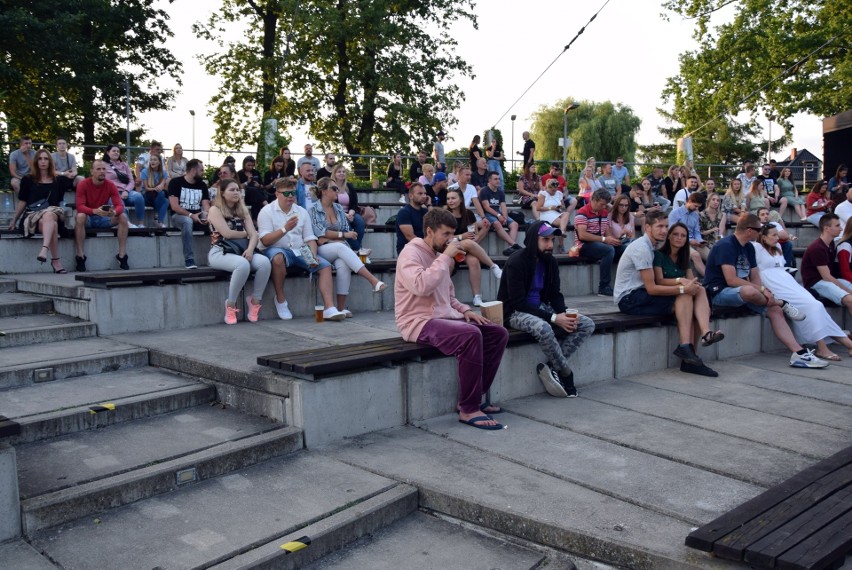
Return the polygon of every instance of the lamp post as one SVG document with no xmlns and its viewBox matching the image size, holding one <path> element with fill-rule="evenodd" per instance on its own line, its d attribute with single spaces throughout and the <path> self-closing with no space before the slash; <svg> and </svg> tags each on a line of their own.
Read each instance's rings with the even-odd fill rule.
<svg viewBox="0 0 852 570">
<path fill-rule="evenodd" d="M 562 173 L 563 179 L 566 175 L 567 159 L 567 118 L 569 111 L 579 108 L 579 103 L 573 102 L 564 110 L 563 121 L 563 160 Z"/>
<path fill-rule="evenodd" d="M 768 138 L 767 145 L 766 162 L 768 163 L 771 158 L 771 148 L 772 136 L 771 131 L 772 123 L 775 118 L 774 114 L 767 117 L 769 122 L 768 129 Z"/>
<path fill-rule="evenodd" d="M 511 135 L 512 133 L 511 140 L 512 140 L 511 147 L 511 157 L 512 157 L 510 166 L 513 173 L 514 171 L 514 163 L 515 159 L 514 158 L 515 154 L 514 149 L 514 126 L 516 117 L 513 113 L 510 118 L 511 118 Z"/>
<path fill-rule="evenodd" d="M 132 163 L 132 158 L 130 152 L 130 85 L 129 80 L 125 80 L 123 84 L 125 88 L 126 108 L 126 159 L 130 165 Z"/>
<path fill-rule="evenodd" d="M 195 148 L 195 115 L 196 115 L 194 110 L 189 110 L 189 112 L 192 117 L 192 150 L 194 156 Z"/>
</svg>

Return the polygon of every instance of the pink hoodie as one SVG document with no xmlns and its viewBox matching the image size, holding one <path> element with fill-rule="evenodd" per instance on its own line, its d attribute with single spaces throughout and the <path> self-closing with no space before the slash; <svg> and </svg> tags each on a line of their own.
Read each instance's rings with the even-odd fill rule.
<svg viewBox="0 0 852 570">
<path fill-rule="evenodd" d="M 472 309 L 454 298 L 454 288 L 450 276 L 454 261 L 446 255 L 438 254 L 420 238 L 415 238 L 406 245 L 398 257 L 394 290 L 396 325 L 405 341 L 416 342 L 425 324 L 432 319 L 464 320 L 464 312 Z"/>
</svg>

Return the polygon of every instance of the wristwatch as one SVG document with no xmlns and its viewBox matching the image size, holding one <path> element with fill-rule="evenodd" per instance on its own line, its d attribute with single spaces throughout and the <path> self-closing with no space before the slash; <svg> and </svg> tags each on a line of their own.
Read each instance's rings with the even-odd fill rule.
<svg viewBox="0 0 852 570">
<path fill-rule="evenodd" d="M 601 241 L 604 242 L 605 242 L 605 236 L 601 235 Z"/>
</svg>

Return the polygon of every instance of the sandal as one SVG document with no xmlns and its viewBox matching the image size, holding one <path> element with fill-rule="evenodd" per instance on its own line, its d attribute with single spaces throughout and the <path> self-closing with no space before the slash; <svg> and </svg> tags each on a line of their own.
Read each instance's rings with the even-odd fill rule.
<svg viewBox="0 0 852 570">
<path fill-rule="evenodd" d="M 64 267 L 56 268 L 54 263 L 52 262 L 58 261 L 61 259 L 59 258 L 52 258 L 51 260 L 51 264 L 53 268 L 53 272 L 56 274 L 66 274 L 68 273 L 66 269 Z"/>
<path fill-rule="evenodd" d="M 702 336 L 702 346 L 707 347 L 719 342 L 725 338 L 725 336 L 723 332 L 719 330 L 715 331 L 709 331 Z"/>
<path fill-rule="evenodd" d="M 41 246 L 41 248 L 39 252 L 40 255 L 37 256 L 37 260 L 43 264 L 47 261 L 47 259 L 46 255 L 41 255 L 42 251 L 47 250 L 49 250 L 48 246 Z"/>
<path fill-rule="evenodd" d="M 827 361 L 835 361 L 833 362 L 841 361 L 841 357 L 839 355 L 832 353 L 828 353 L 830 354 L 815 354 L 816 357 Z"/>
</svg>

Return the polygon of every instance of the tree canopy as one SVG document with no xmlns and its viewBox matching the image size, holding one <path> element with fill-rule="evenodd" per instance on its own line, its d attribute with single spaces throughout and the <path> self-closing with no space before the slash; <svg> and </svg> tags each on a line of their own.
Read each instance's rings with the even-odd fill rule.
<svg viewBox="0 0 852 570">
<path fill-rule="evenodd" d="M 632 109 L 624 105 L 605 102 L 580 101 L 579 107 L 568 112 L 567 133 L 572 142 L 567 155 L 569 161 L 583 161 L 591 155 L 603 160 L 613 160 L 618 156 L 623 156 L 627 162 L 633 162 L 637 146 L 635 138 L 641 125 L 641 120 L 633 114 Z M 536 144 L 536 160 L 562 160 L 562 149 L 558 145 L 558 139 L 563 136 L 563 125 L 565 109 L 576 100 L 567 97 L 551 106 L 541 106 L 533 115 L 533 125 L 531 129 L 531 137 Z"/>
<path fill-rule="evenodd" d="M 802 111 L 824 117 L 848 110 L 852 99 L 852 53 L 850 49 L 849 23 L 852 18 L 852 4 L 847 0 L 736 0 L 722 5 L 733 4 L 734 17 L 714 24 L 714 18 L 722 20 L 719 0 L 664 0 L 663 7 L 675 15 L 695 20 L 696 49 L 680 55 L 680 75 L 669 79 L 664 95 L 674 106 L 673 116 L 689 132 L 714 117 L 722 116 L 726 125 L 743 110 L 762 117 L 773 116 L 782 125 L 789 129 L 789 118 Z"/>
<path fill-rule="evenodd" d="M 167 108 L 174 92 L 162 88 L 163 76 L 171 76 L 179 81 L 180 63 L 162 48 L 163 39 L 171 34 L 167 12 L 153 7 L 154 0 L 43 0 L 29 4 L 11 0 L 0 0 L 0 51 L 3 61 L 0 71 L 0 111 L 5 116 L 11 137 L 28 134 L 38 139 L 49 140 L 56 136 L 78 138 L 81 134 L 83 144 L 89 145 L 111 139 L 123 130 L 125 111 L 125 79 L 130 81 L 130 103 L 132 113 Z"/>
<path fill-rule="evenodd" d="M 220 52 L 201 58 L 208 72 L 222 77 L 222 88 L 210 101 L 214 114 L 216 144 L 238 147 L 257 140 L 262 116 L 276 117 L 280 123 L 306 125 L 311 135 L 323 146 L 351 154 L 386 153 L 428 146 L 436 131 L 449 128 L 457 122 L 453 115 L 464 95 L 451 81 L 459 75 L 472 76 L 471 67 L 455 53 L 456 40 L 445 33 L 455 22 L 467 20 L 475 27 L 474 0 L 338 0 L 329 3 L 316 0 L 225 0 L 205 25 L 197 24 L 194 29 L 200 37 L 219 42 Z M 236 22 L 253 30 L 238 41 L 222 41 L 222 32 Z"/>
</svg>

